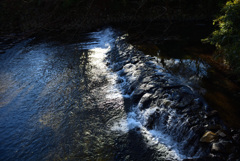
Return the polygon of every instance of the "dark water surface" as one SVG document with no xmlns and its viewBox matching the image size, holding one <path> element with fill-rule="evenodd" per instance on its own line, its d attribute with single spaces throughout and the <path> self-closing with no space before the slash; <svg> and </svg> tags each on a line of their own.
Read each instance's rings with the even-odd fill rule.
<svg viewBox="0 0 240 161">
<path fill-rule="evenodd" d="M 147 147 L 141 137 L 137 141 L 138 135 L 132 133 L 128 133 L 128 127 L 124 127 L 125 132 L 120 134 L 112 127 L 114 120 L 126 117 L 122 93 L 115 87 L 116 75 L 108 70 L 104 61 L 106 54 L 111 48 L 113 37 L 113 32 L 109 30 L 105 30 L 87 35 L 94 41 L 78 44 L 72 44 L 68 45 L 52 42 L 34 42 L 30 39 L 17 44 L 1 56 L 0 62 L 1 66 L 0 79 L 1 84 L 0 123 L 0 160 L 109 160 L 125 160 L 125 158 L 133 160 L 144 160 L 144 157 L 155 154 Z M 175 152 L 169 152 L 163 144 L 163 149 L 160 156 L 168 156 L 168 158 L 178 158 Z M 135 147 L 136 144 L 142 147 L 146 146 L 145 150 L 139 151 Z"/>
<path fill-rule="evenodd" d="M 240 95 L 240 89 L 239 85 L 235 83 L 231 80 L 224 74 L 220 71 L 215 68 L 214 65 L 206 63 L 201 57 L 206 57 L 213 54 L 213 49 L 207 45 L 199 43 L 200 38 L 196 40 L 192 39 L 172 40 L 163 41 L 165 42 L 162 44 L 145 44 L 137 45 L 137 48 L 142 51 L 146 54 L 155 57 L 159 58 L 159 63 L 164 67 L 166 71 L 176 76 L 186 84 L 190 86 L 206 100 L 208 105 L 212 108 L 218 111 L 219 116 L 222 118 L 227 125 L 233 128 L 240 128 L 240 101 L 239 103 Z"/>
<path fill-rule="evenodd" d="M 97 32 L 93 32 L 85 36 L 92 40 L 83 43 L 67 44 L 63 44 L 55 42 L 43 41 L 35 41 L 31 39 L 20 42 L 0 56 L 0 160 L 90 160 L 154 160 L 179 160 L 192 157 L 186 155 L 178 150 L 176 143 L 165 135 L 154 131 L 150 131 L 143 126 L 140 121 L 136 121 L 134 113 L 128 113 L 126 107 L 131 105 L 128 101 L 128 96 L 123 93 L 117 84 L 118 76 L 107 67 L 106 54 L 113 48 L 116 37 L 115 33 L 111 29 L 108 29 Z M 206 93 L 206 89 L 198 84 L 200 80 L 209 75 L 209 65 L 201 61 L 192 59 L 161 59 L 160 61 L 166 72 L 170 72 L 187 84 L 187 85 L 200 93 Z M 143 116 L 146 117 L 152 112 L 150 111 Z M 223 97 L 227 99 L 223 93 Z"/>
</svg>

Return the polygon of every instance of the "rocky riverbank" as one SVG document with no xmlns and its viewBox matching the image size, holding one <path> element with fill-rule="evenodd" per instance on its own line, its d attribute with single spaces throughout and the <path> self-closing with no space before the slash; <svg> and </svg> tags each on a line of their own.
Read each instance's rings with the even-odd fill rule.
<svg viewBox="0 0 240 161">
<path fill-rule="evenodd" d="M 112 71 L 118 73 L 118 81 L 119 87 L 132 103 L 126 111 L 135 113 L 136 115 L 135 119 L 139 119 L 143 126 L 150 130 L 159 130 L 176 142 L 177 142 L 177 148 L 181 154 L 186 155 L 185 160 L 235 160 L 239 159 L 239 147 L 240 143 L 239 136 L 240 131 L 231 129 L 226 126 L 219 117 L 217 112 L 207 105 L 203 98 L 199 95 L 189 86 L 178 80 L 175 76 L 170 74 L 166 71 L 158 58 L 144 55 L 144 54 L 125 42 L 124 37 L 120 37 L 116 43 L 115 48 L 108 53 L 107 64 Z"/>
</svg>

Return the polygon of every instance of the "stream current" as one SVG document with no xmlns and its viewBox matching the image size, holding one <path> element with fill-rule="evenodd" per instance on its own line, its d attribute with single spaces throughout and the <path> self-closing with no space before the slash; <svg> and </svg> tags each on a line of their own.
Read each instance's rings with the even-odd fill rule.
<svg viewBox="0 0 240 161">
<path fill-rule="evenodd" d="M 184 79 L 170 73 L 164 67 L 158 58 L 147 56 L 140 52 L 124 41 L 124 36 L 120 37 L 112 29 L 108 28 L 100 31 L 87 34 L 89 41 L 80 43 L 69 44 L 41 41 L 36 43 L 31 39 L 20 42 L 0 56 L 0 160 L 100 160 L 179 160 L 203 156 L 209 151 L 209 147 L 199 144 L 200 135 L 199 131 L 210 122 L 214 124 L 222 124 L 215 120 L 206 121 L 204 112 L 208 107 L 196 93 L 193 85 Z M 200 76 L 205 74 L 205 68 L 209 68 L 204 64 L 198 64 L 202 69 Z M 179 60 L 164 62 L 179 65 Z M 191 69 L 197 68 L 196 63 L 193 62 Z M 195 76 L 190 79 L 199 79 Z M 198 126 L 199 122 L 204 122 Z M 190 105 L 189 109 L 185 108 Z"/>
</svg>

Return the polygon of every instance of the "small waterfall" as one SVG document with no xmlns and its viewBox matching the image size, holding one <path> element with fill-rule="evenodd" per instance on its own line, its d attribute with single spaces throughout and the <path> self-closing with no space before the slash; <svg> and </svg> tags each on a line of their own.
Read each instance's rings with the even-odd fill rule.
<svg viewBox="0 0 240 161">
<path fill-rule="evenodd" d="M 174 158 L 178 160 L 189 158 L 196 158 L 207 155 L 210 151 L 210 145 L 199 142 L 201 137 L 210 126 L 224 126 L 220 120 L 216 117 L 208 117 L 206 116 L 210 109 L 203 99 L 188 85 L 175 76 L 166 71 L 160 62 L 158 58 L 145 55 L 129 44 L 125 40 L 125 36 L 121 36 L 116 40 L 115 45 L 110 52 L 107 53 L 107 64 L 112 71 L 118 75 L 117 82 L 117 86 L 122 92 L 123 97 L 131 104 L 125 109 L 127 113 L 127 118 L 121 120 L 112 127 L 113 130 L 127 131 L 128 130 L 135 129 L 142 132 L 150 141 L 153 144 L 163 143 L 167 146 L 169 151 L 174 151 L 169 155 L 178 155 Z"/>
</svg>

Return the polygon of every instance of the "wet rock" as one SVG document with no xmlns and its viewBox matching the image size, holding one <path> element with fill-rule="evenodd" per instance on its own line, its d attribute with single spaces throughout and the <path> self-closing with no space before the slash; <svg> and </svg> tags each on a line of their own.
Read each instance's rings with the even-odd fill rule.
<svg viewBox="0 0 240 161">
<path fill-rule="evenodd" d="M 200 138 L 200 142 L 210 143 L 216 141 L 218 138 L 217 134 L 210 131 L 208 131 Z"/>
<path fill-rule="evenodd" d="M 132 95 L 132 99 L 134 103 L 137 103 L 145 93 L 146 92 L 142 89 L 139 89 L 139 88 L 135 90 Z"/>
<path fill-rule="evenodd" d="M 156 64 L 152 61 L 149 61 L 145 62 L 145 64 L 151 67 L 154 67 L 155 65 Z"/>
<path fill-rule="evenodd" d="M 125 76 L 126 74 L 124 70 L 120 70 L 119 72 L 118 70 L 118 75 L 121 77 Z"/>
<path fill-rule="evenodd" d="M 224 140 L 220 140 L 217 142 L 212 144 L 212 146 L 211 151 L 214 152 L 226 153 L 229 154 L 233 152 L 233 146 L 231 142 L 229 141 Z"/>
<path fill-rule="evenodd" d="M 123 79 L 119 78 L 118 78 L 116 82 L 119 84 L 123 83 L 125 81 Z"/>
<path fill-rule="evenodd" d="M 183 84 L 177 78 L 170 74 L 161 67 L 158 67 L 157 59 L 156 60 L 139 52 L 133 48 L 129 50 L 129 45 L 123 42 L 123 45 L 119 45 L 118 49 L 119 51 L 115 60 L 115 64 L 110 67 L 117 71 L 119 75 L 125 77 L 126 85 L 124 89 L 126 93 L 130 94 L 130 101 L 138 105 L 140 112 L 144 113 L 145 109 L 158 106 L 157 110 L 149 114 L 146 123 L 143 125 L 149 129 L 157 128 L 163 130 L 168 135 L 172 136 L 174 140 L 181 143 L 186 140 L 183 144 L 184 149 L 186 149 L 186 154 L 191 156 L 201 155 L 203 150 L 207 156 L 211 150 L 212 155 L 200 158 L 192 159 L 186 159 L 189 160 L 201 161 L 208 160 L 226 160 L 226 155 L 233 153 L 238 153 L 233 150 L 231 143 L 226 140 L 231 138 L 227 137 L 232 135 L 234 142 L 234 146 L 239 145 L 239 135 L 235 132 L 233 132 L 229 135 L 223 124 L 219 118 L 217 111 L 210 108 L 201 97 L 194 93 L 192 88 Z M 118 67 L 118 62 L 121 62 L 123 69 Z M 199 142 L 209 143 L 205 144 Z M 229 151 L 225 149 L 230 149 Z"/>
<path fill-rule="evenodd" d="M 208 117 L 212 117 L 217 115 L 218 113 L 218 111 L 214 110 L 211 111 L 205 115 Z"/>
<path fill-rule="evenodd" d="M 223 152 L 224 150 L 222 146 L 218 143 L 213 143 L 211 149 L 212 152 Z"/>
<path fill-rule="evenodd" d="M 219 130 L 215 133 L 219 136 L 222 137 L 226 137 L 226 134 L 220 130 Z"/>
<path fill-rule="evenodd" d="M 122 70 L 123 67 L 122 64 L 115 64 L 112 69 L 113 71 L 114 72 Z"/>
<path fill-rule="evenodd" d="M 240 144 L 240 134 L 238 133 L 239 134 L 234 134 L 232 137 L 235 142 L 235 143 Z"/>
<path fill-rule="evenodd" d="M 209 125 L 205 125 L 205 128 L 209 130 L 216 130 L 221 129 L 221 126 L 218 124 L 207 124 Z"/>
<path fill-rule="evenodd" d="M 181 85 L 180 91 L 181 89 L 182 93 L 193 95 L 193 93 L 192 89 L 187 86 Z"/>
<path fill-rule="evenodd" d="M 189 121 L 191 126 L 192 126 L 199 125 L 197 126 L 201 125 L 200 119 L 196 118 L 190 118 Z"/>
<path fill-rule="evenodd" d="M 181 97 L 181 96 L 175 89 L 171 95 L 171 100 L 173 100 L 177 102 L 180 101 Z"/>
<path fill-rule="evenodd" d="M 152 80 L 152 76 L 149 76 L 145 77 L 142 81 L 142 83 L 148 83 Z"/>
<path fill-rule="evenodd" d="M 160 116 L 159 109 L 158 109 L 151 115 L 150 115 L 147 121 L 147 123 L 146 127 L 149 129 L 153 129 L 155 124 L 156 124 L 156 123 Z"/>
<path fill-rule="evenodd" d="M 123 65 L 125 66 L 123 67 L 125 71 L 126 69 L 126 72 L 132 72 L 132 68 L 134 68 L 136 66 L 132 64 L 125 64 L 127 65 Z"/>
<path fill-rule="evenodd" d="M 192 103 L 193 99 L 194 99 L 192 95 L 184 95 L 180 100 L 177 105 L 178 108 L 184 108 Z"/>
<path fill-rule="evenodd" d="M 189 115 L 192 114 L 192 112 L 190 108 L 185 108 L 185 109 L 181 110 L 181 113 L 185 113 Z M 179 108 L 179 107 L 178 107 Z M 180 109 L 181 109 L 181 108 Z"/>
<path fill-rule="evenodd" d="M 142 110 L 147 109 L 150 105 L 152 101 L 152 97 L 151 99 L 152 94 L 148 93 L 147 93 L 143 95 L 138 105 L 139 109 Z"/>
<path fill-rule="evenodd" d="M 88 135 L 92 134 L 88 131 L 87 131 L 83 134 Z"/>
<path fill-rule="evenodd" d="M 151 89 L 155 87 L 156 86 L 150 85 L 152 84 L 143 83 L 142 86 L 141 84 L 139 88 L 144 90 L 145 92 L 149 92 Z"/>
<path fill-rule="evenodd" d="M 120 55 L 117 60 L 117 61 L 121 61 L 128 62 L 129 55 L 125 54 L 127 55 Z"/>
<path fill-rule="evenodd" d="M 182 161 L 225 161 L 225 159 L 220 157 L 221 156 L 205 156 L 207 157 L 195 158 L 189 159 L 185 159 Z"/>
<path fill-rule="evenodd" d="M 162 101 L 161 105 L 163 105 L 165 107 L 170 107 L 171 103 L 171 101 L 167 100 L 163 100 L 165 101 Z"/>
<path fill-rule="evenodd" d="M 132 58 L 131 61 L 132 64 L 135 64 L 139 61 L 138 58 Z"/>
<path fill-rule="evenodd" d="M 240 161 L 240 153 L 232 153 L 234 154 L 230 154 L 228 157 L 227 161 Z"/>
</svg>

